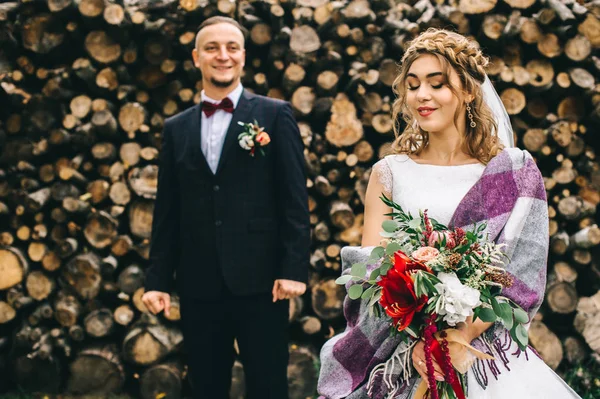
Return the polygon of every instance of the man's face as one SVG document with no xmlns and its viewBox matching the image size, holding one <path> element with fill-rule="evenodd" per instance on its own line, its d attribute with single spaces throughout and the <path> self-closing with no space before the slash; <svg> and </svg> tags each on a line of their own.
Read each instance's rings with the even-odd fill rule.
<svg viewBox="0 0 600 399">
<path fill-rule="evenodd" d="M 233 25 L 226 23 L 219 23 L 203 28 L 198 35 L 195 48 L 192 53 L 195 65 L 201 71 L 203 79 L 203 83 L 205 87 L 210 84 L 216 87 L 225 88 L 237 85 L 240 80 L 241 73 L 245 63 L 245 59 L 244 38 L 242 32 Z"/>
</svg>

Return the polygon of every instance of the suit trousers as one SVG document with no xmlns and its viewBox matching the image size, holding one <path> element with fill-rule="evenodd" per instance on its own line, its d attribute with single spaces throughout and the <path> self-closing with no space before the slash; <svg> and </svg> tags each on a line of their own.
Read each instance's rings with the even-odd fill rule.
<svg viewBox="0 0 600 399">
<path fill-rule="evenodd" d="M 246 388 L 246 399 L 288 399 L 287 368 L 289 355 L 288 348 L 288 328 L 289 300 L 272 302 L 272 294 L 261 294 L 246 296 L 235 296 L 226 290 L 218 299 L 208 300 L 181 296 L 180 300 L 182 332 L 184 337 L 184 346 L 188 367 L 188 377 L 192 390 L 194 399 L 229 399 L 234 358 L 234 339 L 237 339 L 241 362 L 244 368 Z"/>
</svg>

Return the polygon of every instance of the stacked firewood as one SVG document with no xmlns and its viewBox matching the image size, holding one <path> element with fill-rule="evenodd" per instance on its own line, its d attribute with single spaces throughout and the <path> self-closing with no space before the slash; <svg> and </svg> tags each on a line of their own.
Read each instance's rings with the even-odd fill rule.
<svg viewBox="0 0 600 399">
<path fill-rule="evenodd" d="M 212 15 L 229 15 L 240 21 L 249 31 L 243 85 L 254 92 L 292 102 L 305 146 L 313 242 L 309 293 L 289 303 L 292 339 L 289 373 L 292 398 L 307 398 L 315 393 L 318 351 L 325 340 L 344 329 L 342 310 L 344 290 L 333 282 L 341 269 L 340 250 L 344 245 L 360 245 L 364 195 L 372 163 L 390 151 L 393 122 L 390 115 L 397 64 L 408 41 L 429 26 L 450 28 L 477 39 L 492 61 L 488 72 L 512 118 L 518 146 L 532 152 L 545 178 L 550 214 L 549 280 L 545 304 L 531 325 L 531 341 L 549 365 L 563 373 L 583 361 L 600 360 L 600 267 L 597 262 L 600 237 L 596 208 L 600 200 L 600 168 L 594 152 L 600 141 L 596 132 L 600 125 L 600 85 L 595 80 L 600 68 L 600 6 L 596 0 L 357 0 L 353 1 L 295 0 L 246 1 L 216 0 L 49 0 L 0 3 L 0 268 L 0 374 L 12 377 L 0 379 L 0 392 L 16 384 L 33 391 L 105 394 L 126 390 L 138 397 L 179 397 L 185 390 L 185 360 L 176 295 L 170 318 L 150 316 L 140 300 L 148 253 L 163 120 L 199 102 L 202 84 L 190 57 L 198 24 Z M 231 397 L 243 398 L 241 363 L 235 362 Z"/>
</svg>

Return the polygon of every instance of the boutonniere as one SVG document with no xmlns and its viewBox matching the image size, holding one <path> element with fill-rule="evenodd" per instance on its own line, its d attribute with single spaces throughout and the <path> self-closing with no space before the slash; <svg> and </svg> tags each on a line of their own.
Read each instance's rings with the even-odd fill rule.
<svg viewBox="0 0 600 399">
<path fill-rule="evenodd" d="M 244 127 L 244 131 L 238 135 L 238 141 L 241 148 L 250 151 L 250 156 L 255 156 L 256 152 L 263 156 L 265 155 L 264 147 L 270 143 L 271 139 L 267 132 L 264 131 L 264 128 L 259 126 L 257 121 L 255 119 L 254 123 L 250 123 L 238 122 L 239 125 Z"/>
</svg>

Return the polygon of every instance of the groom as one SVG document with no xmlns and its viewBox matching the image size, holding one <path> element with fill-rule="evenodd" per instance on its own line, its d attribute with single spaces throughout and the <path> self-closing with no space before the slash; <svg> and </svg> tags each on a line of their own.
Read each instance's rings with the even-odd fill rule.
<svg viewBox="0 0 600 399">
<path fill-rule="evenodd" d="M 165 121 L 152 230 L 152 241 L 143 302 L 152 313 L 169 312 L 171 292 L 175 287 L 180 297 L 181 321 L 189 370 L 188 374 L 196 399 L 228 399 L 236 338 L 246 377 L 246 398 L 251 399 L 287 399 L 287 349 L 288 299 L 305 293 L 308 274 L 309 244 L 309 218 L 302 144 L 298 128 L 288 103 L 252 94 L 241 86 L 240 79 L 245 60 L 243 28 L 232 18 L 214 17 L 203 22 L 197 35 L 193 58 L 202 75 L 202 103 Z M 237 138 L 246 129 L 238 123 L 255 123 L 266 132 L 256 137 Z"/>
</svg>

